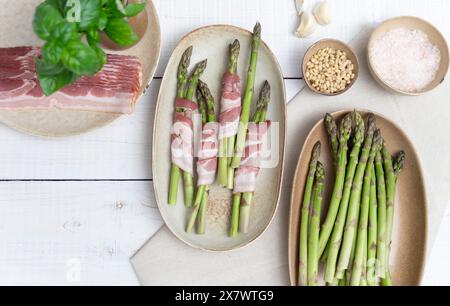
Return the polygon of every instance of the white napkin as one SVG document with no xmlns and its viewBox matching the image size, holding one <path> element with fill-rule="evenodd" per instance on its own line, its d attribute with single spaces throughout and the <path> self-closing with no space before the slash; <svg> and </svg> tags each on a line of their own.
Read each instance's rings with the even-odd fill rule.
<svg viewBox="0 0 450 306">
<path fill-rule="evenodd" d="M 289 202 L 294 171 L 299 153 L 309 131 L 313 126 L 325 113 L 350 108 L 369 109 L 383 114 L 401 126 L 410 137 L 415 145 L 422 160 L 429 202 L 429 236 L 428 252 L 433 243 L 447 203 L 450 198 L 450 138 L 450 89 L 448 81 L 427 95 L 419 97 L 411 97 L 391 95 L 378 86 L 370 76 L 367 68 L 365 52 L 370 30 L 364 30 L 349 44 L 358 54 L 360 62 L 360 76 L 354 87 L 344 94 L 336 97 L 328 97 L 317 95 L 306 89 L 302 90 L 288 105 L 287 145 L 283 192 L 276 218 L 268 231 L 256 242 L 241 250 L 225 253 L 211 253 L 198 250 L 189 247 L 175 238 L 165 226 L 130 260 L 142 285 L 289 285 L 287 254 Z"/>
</svg>

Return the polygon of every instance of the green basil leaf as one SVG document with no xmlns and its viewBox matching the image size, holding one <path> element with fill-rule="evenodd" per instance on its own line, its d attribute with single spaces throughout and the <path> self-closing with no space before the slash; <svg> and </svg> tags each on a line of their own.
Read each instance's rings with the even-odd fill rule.
<svg viewBox="0 0 450 306">
<path fill-rule="evenodd" d="M 108 4 L 110 12 L 113 17 L 125 17 L 126 15 L 125 7 L 124 6 L 122 0 L 109 0 Z"/>
<path fill-rule="evenodd" d="M 107 60 L 107 56 L 103 49 L 97 45 L 90 45 L 92 49 L 96 52 L 98 59 L 99 59 L 102 66 L 106 64 Z"/>
<path fill-rule="evenodd" d="M 143 3 L 132 3 L 128 4 L 125 8 L 125 15 L 128 17 L 132 17 L 136 16 L 144 10 L 147 3 L 145 0 Z"/>
<path fill-rule="evenodd" d="M 46 0 L 45 2 L 59 10 L 59 11 L 62 15 L 64 12 L 67 0 Z"/>
<path fill-rule="evenodd" d="M 87 40 L 90 46 L 97 45 L 100 41 L 100 35 L 97 29 L 91 29 L 86 32 L 86 34 Z"/>
<path fill-rule="evenodd" d="M 96 53 L 91 47 L 79 41 L 70 41 L 67 45 L 62 54 L 62 61 L 65 67 L 78 75 L 93 75 L 98 72 L 101 68 L 101 62 Z"/>
<path fill-rule="evenodd" d="M 64 48 L 63 46 L 59 44 L 57 40 L 51 40 L 44 45 L 42 49 L 42 54 L 43 58 L 45 58 L 49 64 L 54 65 L 58 64 L 60 62 L 62 54 Z"/>
<path fill-rule="evenodd" d="M 57 91 L 62 88 L 76 81 L 78 77 L 76 74 L 68 70 L 64 70 L 56 75 L 50 76 L 42 75 L 38 75 L 38 80 L 39 78 L 41 88 L 43 92 L 46 96 L 49 96 Z"/>
<path fill-rule="evenodd" d="M 137 41 L 138 39 L 137 35 L 133 31 L 131 27 L 126 21 L 125 19 L 121 18 L 112 18 L 108 20 L 108 23 L 105 29 L 105 32 L 109 38 L 119 45 L 122 46 L 127 46 L 131 45 Z"/>
<path fill-rule="evenodd" d="M 53 30 L 52 34 L 53 38 L 58 40 L 60 44 L 65 44 L 72 40 L 80 40 L 81 38 L 80 34 L 78 32 L 77 26 L 75 23 L 71 23 L 64 20 L 56 25 L 56 26 Z"/>
<path fill-rule="evenodd" d="M 85 31 L 91 28 L 97 27 L 102 9 L 102 4 L 101 0 L 79 0 L 81 5 L 80 18 L 79 26 L 81 31 Z"/>
<path fill-rule="evenodd" d="M 98 24 L 98 29 L 102 31 L 105 29 L 108 21 L 108 15 L 102 10 L 99 15 Z"/>
<path fill-rule="evenodd" d="M 62 64 L 63 63 L 52 64 L 45 58 L 36 58 L 35 61 L 37 71 L 38 75 L 47 76 L 53 76 L 59 74 L 66 69 L 65 68 Z"/>
<path fill-rule="evenodd" d="M 45 2 L 38 6 L 35 12 L 33 22 L 33 26 L 34 30 L 38 37 L 44 40 L 48 40 L 51 38 L 51 34 L 56 25 L 63 20 L 62 16 L 57 8 Z"/>
</svg>

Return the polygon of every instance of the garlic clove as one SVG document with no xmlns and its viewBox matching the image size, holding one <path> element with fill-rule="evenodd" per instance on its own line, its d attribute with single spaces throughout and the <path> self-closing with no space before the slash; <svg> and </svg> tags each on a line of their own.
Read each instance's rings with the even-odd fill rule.
<svg viewBox="0 0 450 306">
<path fill-rule="evenodd" d="M 294 0 L 295 2 L 296 8 L 299 16 L 300 15 L 301 15 L 303 11 L 307 9 L 308 5 L 308 0 Z"/>
<path fill-rule="evenodd" d="M 301 15 L 300 20 L 300 24 L 296 32 L 296 35 L 302 38 L 304 38 L 310 36 L 315 31 L 316 27 L 316 23 L 313 17 L 310 13 L 304 11 Z"/>
<path fill-rule="evenodd" d="M 331 23 L 331 18 L 330 7 L 327 1 L 323 1 L 323 2 L 318 3 L 313 10 L 313 14 L 318 23 L 323 26 L 327 25 Z"/>
</svg>

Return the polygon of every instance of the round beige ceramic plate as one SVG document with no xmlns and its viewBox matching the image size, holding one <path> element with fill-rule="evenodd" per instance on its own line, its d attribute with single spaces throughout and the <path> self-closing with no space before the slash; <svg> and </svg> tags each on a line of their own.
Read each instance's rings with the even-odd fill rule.
<svg viewBox="0 0 450 306">
<path fill-rule="evenodd" d="M 38 136 L 51 137 L 63 137 L 81 134 L 106 125 L 112 122 L 122 115 L 95 112 L 64 110 L 54 108 L 49 110 L 30 110 L 22 111 L 0 110 L 0 121 L 18 131 Z M 35 8 L 43 0 L 0 0 L 0 19 L 2 23 L 0 30 L 0 48 L 20 46 L 39 46 L 43 44 L 33 32 L 32 23 Z M 159 60 L 161 37 L 158 16 L 152 1 L 148 1 L 146 10 L 149 18 L 148 30 L 140 43 L 129 50 L 110 53 L 133 55 L 139 58 L 143 67 L 143 80 L 139 95 L 142 96 L 152 80 Z"/>
<path fill-rule="evenodd" d="M 425 259 L 427 230 L 427 201 L 420 160 L 413 145 L 405 133 L 393 122 L 379 114 L 376 113 L 377 125 L 380 129 L 390 152 L 395 153 L 402 149 L 406 152 L 406 161 L 405 166 L 400 176 L 397 187 L 397 198 L 395 204 L 395 219 L 392 248 L 392 253 L 390 263 L 394 285 L 419 285 L 422 277 Z M 300 216 L 300 211 L 307 171 L 312 149 L 315 143 L 320 140 L 322 144 L 322 151 L 321 158 L 326 170 L 327 182 L 324 197 L 324 211 L 326 212 L 332 191 L 332 180 L 334 169 L 329 147 L 327 134 L 322 119 L 312 129 L 304 144 L 299 160 L 294 180 L 291 204 L 289 231 L 289 267 L 291 284 L 296 285 L 298 277 L 299 224 Z M 351 110 L 338 112 L 332 115 L 336 118 L 340 118 Z M 366 119 L 367 111 L 360 111 Z"/>
<path fill-rule="evenodd" d="M 231 192 L 220 187 L 213 187 L 211 191 L 205 235 L 187 234 L 185 229 L 190 210 L 184 207 L 181 180 L 178 195 L 178 204 L 174 206 L 168 206 L 168 190 L 171 161 L 170 144 L 170 133 L 176 95 L 176 72 L 182 54 L 190 45 L 194 47 L 191 63 L 191 68 L 196 63 L 204 59 L 208 59 L 208 66 L 202 78 L 210 87 L 216 101 L 216 110 L 218 106 L 223 74 L 226 70 L 228 57 L 228 46 L 235 39 L 239 39 L 241 44 L 241 53 L 238 70 L 244 84 L 249 59 L 251 35 L 248 31 L 233 26 L 217 25 L 199 29 L 184 37 L 174 51 L 169 61 L 161 86 L 156 111 L 153 137 L 153 176 L 156 200 L 165 223 L 178 238 L 193 247 L 213 251 L 225 251 L 243 247 L 258 238 L 267 228 L 272 220 L 278 204 L 282 178 L 285 142 L 285 88 L 281 70 L 277 61 L 267 45 L 262 44 L 258 62 L 255 91 L 259 91 L 264 80 L 268 80 L 272 88 L 272 100 L 268 112 L 268 119 L 280 124 L 275 138 L 279 144 L 278 148 L 272 150 L 273 156 L 278 156 L 278 162 L 276 167 L 268 169 L 262 169 L 258 178 L 258 183 L 251 214 L 249 234 L 240 234 L 235 238 L 228 238 Z"/>
</svg>

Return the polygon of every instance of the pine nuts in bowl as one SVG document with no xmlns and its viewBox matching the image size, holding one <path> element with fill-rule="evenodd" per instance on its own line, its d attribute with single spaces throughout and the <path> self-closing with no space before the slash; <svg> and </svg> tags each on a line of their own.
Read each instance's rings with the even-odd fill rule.
<svg viewBox="0 0 450 306">
<path fill-rule="evenodd" d="M 358 76 L 359 68 L 359 62 L 354 52 L 344 43 L 340 41 L 332 39 L 325 39 L 317 42 L 308 49 L 303 59 L 302 69 L 305 82 L 310 89 L 315 92 L 323 95 L 332 96 L 340 94 L 348 90 L 355 82 Z"/>
</svg>

